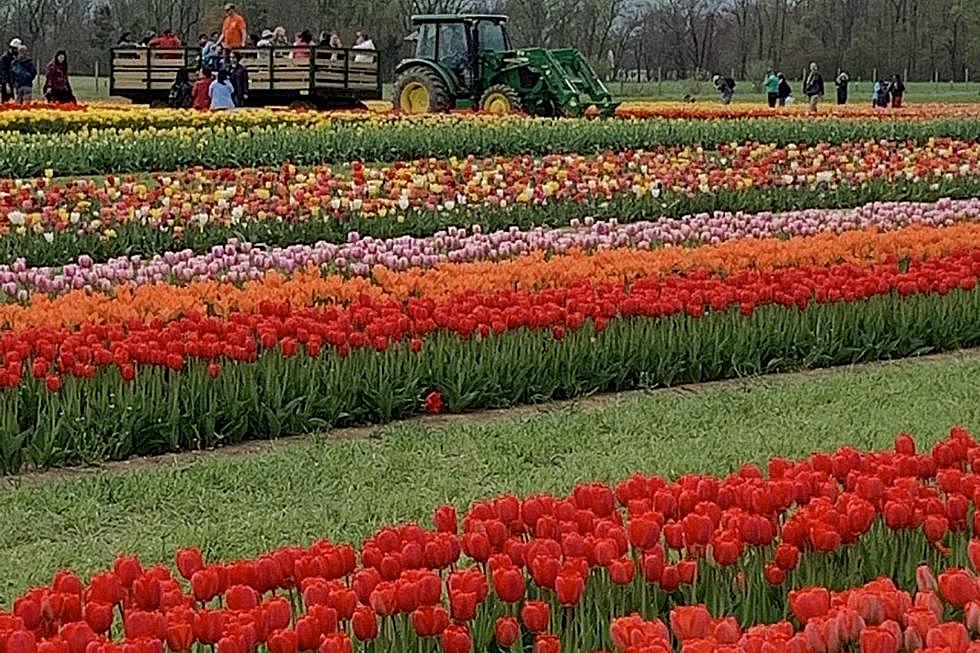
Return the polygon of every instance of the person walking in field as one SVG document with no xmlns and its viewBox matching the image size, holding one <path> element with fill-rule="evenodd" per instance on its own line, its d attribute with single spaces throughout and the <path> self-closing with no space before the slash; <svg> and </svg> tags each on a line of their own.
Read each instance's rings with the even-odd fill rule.
<svg viewBox="0 0 980 653">
<path fill-rule="evenodd" d="M 12 69 L 12 64 L 18 55 L 20 46 L 23 44 L 19 38 L 14 38 L 9 44 L 8 48 L 0 58 L 0 102 L 6 103 L 14 99 L 15 95 L 15 90 Z"/>
<path fill-rule="evenodd" d="M 59 50 L 52 61 L 47 65 L 45 76 L 45 82 L 43 90 L 45 97 L 50 103 L 75 104 L 76 100 L 69 80 L 67 56 L 66 51 Z"/>
<path fill-rule="evenodd" d="M 245 19 L 237 10 L 236 6 L 232 3 L 227 3 L 224 8 L 226 16 L 223 22 L 221 35 L 219 43 L 226 51 L 242 48 L 246 42 L 247 34 L 247 27 Z"/>
<path fill-rule="evenodd" d="M 777 100 L 778 106 L 783 107 L 786 105 L 792 96 L 792 90 L 783 73 L 779 72 L 777 75 L 778 82 L 777 93 Z"/>
<path fill-rule="evenodd" d="M 837 105 L 843 105 L 847 104 L 848 94 L 849 76 L 845 71 L 840 70 L 835 80 L 837 100 Z"/>
<path fill-rule="evenodd" d="M 37 70 L 35 65 L 28 52 L 28 48 L 23 44 L 19 47 L 18 55 L 14 60 L 12 64 L 12 75 L 15 92 L 15 100 L 19 103 L 30 103 L 33 98 L 33 85 L 37 75 Z"/>
<path fill-rule="evenodd" d="M 888 88 L 891 98 L 891 104 L 892 108 L 902 108 L 903 97 L 906 89 L 904 84 L 900 75 L 895 74 Z"/>
<path fill-rule="evenodd" d="M 768 107 L 776 108 L 779 96 L 779 91 L 780 81 L 773 69 L 769 69 L 763 83 L 767 94 Z"/>
<path fill-rule="evenodd" d="M 714 75 L 712 79 L 714 85 L 721 95 L 722 103 L 726 105 L 731 104 L 734 92 L 735 84 L 734 80 L 729 77 L 723 77 L 719 75 Z"/>
<path fill-rule="evenodd" d="M 804 82 L 804 94 L 807 96 L 811 112 L 816 113 L 818 109 L 818 102 L 822 99 L 825 90 L 823 77 L 819 71 L 816 62 L 810 64 L 808 73 Z"/>
<path fill-rule="evenodd" d="M 874 85 L 873 94 L 873 107 L 878 108 L 887 108 L 889 105 L 890 92 L 889 91 L 889 84 L 882 80 L 877 80 Z"/>
</svg>

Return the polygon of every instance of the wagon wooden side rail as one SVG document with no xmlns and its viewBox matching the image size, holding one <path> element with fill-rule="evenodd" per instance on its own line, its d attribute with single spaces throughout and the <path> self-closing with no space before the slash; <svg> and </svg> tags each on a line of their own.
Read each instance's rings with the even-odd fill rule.
<svg viewBox="0 0 980 653">
<path fill-rule="evenodd" d="M 381 99 L 382 83 L 380 72 L 380 55 L 375 51 L 351 49 L 310 47 L 243 48 L 235 52 L 249 73 L 249 106 L 291 105 L 302 104 L 317 107 L 333 107 L 356 106 L 364 101 Z M 165 103 L 179 70 L 187 69 L 193 81 L 200 66 L 200 51 L 196 48 L 163 49 L 139 47 L 127 47 L 112 49 L 110 95 L 131 99 L 134 103 L 153 104 Z"/>
</svg>

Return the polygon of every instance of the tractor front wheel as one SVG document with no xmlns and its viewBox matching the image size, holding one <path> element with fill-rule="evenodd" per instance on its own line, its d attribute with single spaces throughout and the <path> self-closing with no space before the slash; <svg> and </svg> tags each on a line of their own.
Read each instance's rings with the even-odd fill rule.
<svg viewBox="0 0 980 653">
<path fill-rule="evenodd" d="M 442 112 L 452 109 L 453 103 L 449 89 L 442 78 L 433 70 L 420 66 L 416 66 L 407 69 L 400 74 L 395 82 L 394 93 L 394 107 L 402 112 L 415 114 Z"/>
<path fill-rule="evenodd" d="M 479 104 L 480 109 L 485 112 L 489 113 L 502 115 L 523 112 L 523 103 L 519 94 L 512 87 L 501 84 L 490 86 L 482 95 Z"/>
</svg>

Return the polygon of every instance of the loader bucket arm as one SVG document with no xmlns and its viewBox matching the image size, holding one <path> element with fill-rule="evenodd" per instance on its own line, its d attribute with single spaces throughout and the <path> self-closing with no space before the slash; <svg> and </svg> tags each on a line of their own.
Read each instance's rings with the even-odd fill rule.
<svg viewBox="0 0 980 653">
<path fill-rule="evenodd" d="M 558 64 L 556 71 L 564 77 L 565 86 L 573 88 L 576 93 L 587 98 L 586 104 L 594 104 L 603 115 L 612 115 L 620 103 L 615 102 L 610 92 L 580 51 L 576 49 L 557 49 L 548 51 L 551 58 Z"/>
</svg>

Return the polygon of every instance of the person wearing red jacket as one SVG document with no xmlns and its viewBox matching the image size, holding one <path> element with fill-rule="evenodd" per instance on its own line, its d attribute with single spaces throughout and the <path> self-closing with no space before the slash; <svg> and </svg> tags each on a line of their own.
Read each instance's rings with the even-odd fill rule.
<svg viewBox="0 0 980 653">
<path fill-rule="evenodd" d="M 210 90 L 212 79 L 210 71 L 202 68 L 199 78 L 193 86 L 192 93 L 192 107 L 197 110 L 208 111 L 211 105 Z"/>
<path fill-rule="evenodd" d="M 52 61 L 47 65 L 43 90 L 45 97 L 49 102 L 67 104 L 75 104 L 76 100 L 69 80 L 67 56 L 66 51 L 59 50 Z"/>
</svg>

